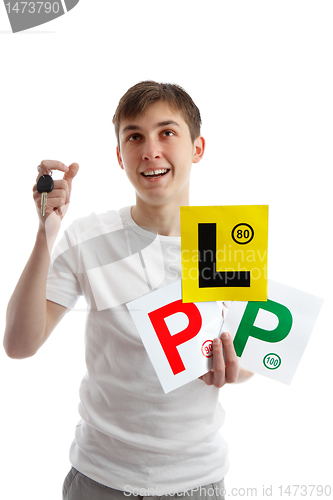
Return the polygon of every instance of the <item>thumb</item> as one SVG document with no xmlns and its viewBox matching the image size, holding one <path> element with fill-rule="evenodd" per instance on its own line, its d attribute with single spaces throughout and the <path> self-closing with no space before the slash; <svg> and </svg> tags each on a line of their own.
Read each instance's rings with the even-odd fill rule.
<svg viewBox="0 0 333 500">
<path fill-rule="evenodd" d="M 68 167 L 68 171 L 66 172 L 65 173 L 63 179 L 67 181 L 69 189 L 69 192 L 71 192 L 71 187 L 73 178 L 75 177 L 79 169 L 79 167 L 78 163 L 73 163 Z"/>
</svg>

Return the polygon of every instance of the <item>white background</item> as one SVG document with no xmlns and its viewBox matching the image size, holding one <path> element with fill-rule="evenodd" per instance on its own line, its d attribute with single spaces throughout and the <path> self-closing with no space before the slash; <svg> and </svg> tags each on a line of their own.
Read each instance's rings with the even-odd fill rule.
<svg viewBox="0 0 333 500">
<path fill-rule="evenodd" d="M 261 499 L 263 486 L 273 488 L 273 498 L 280 498 L 278 485 L 331 484 L 332 426 L 332 331 L 330 314 L 332 295 L 332 252 L 331 197 L 333 89 L 332 55 L 333 39 L 333 5 L 331 1 L 268 0 L 135 2 L 95 1 L 81 0 L 77 7 L 59 19 L 26 32 L 12 34 L 3 2 L 0 6 L 1 100 L 0 126 L 1 148 L 1 324 L 4 331 L 6 305 L 32 248 L 38 224 L 31 193 L 40 161 L 48 158 L 80 163 L 80 170 L 74 182 L 71 205 L 63 226 L 80 216 L 134 203 L 134 192 L 116 162 L 114 130 L 111 121 L 118 100 L 129 87 L 143 79 L 180 83 L 189 93 L 201 110 L 207 149 L 203 161 L 193 166 L 192 205 L 270 204 L 269 255 L 269 278 L 327 299 L 291 387 L 257 376 L 245 384 L 221 388 L 221 401 L 228 415 L 222 431 L 229 444 L 231 467 L 226 479 L 229 494 L 233 488 L 256 488 Z M 2 494 L 6 500 L 25 498 L 60 500 L 62 483 L 69 469 L 68 452 L 77 421 L 78 387 L 84 372 L 84 312 L 77 310 L 66 317 L 35 357 L 24 360 L 11 360 L 0 350 Z"/>
</svg>

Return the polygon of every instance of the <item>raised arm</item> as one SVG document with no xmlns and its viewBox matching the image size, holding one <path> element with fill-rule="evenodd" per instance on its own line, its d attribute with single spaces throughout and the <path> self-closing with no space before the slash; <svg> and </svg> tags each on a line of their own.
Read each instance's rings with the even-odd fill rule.
<svg viewBox="0 0 333 500">
<path fill-rule="evenodd" d="M 34 247 L 31 254 L 8 304 L 6 318 L 6 325 L 3 343 L 6 352 L 9 357 L 19 359 L 29 357 L 35 354 L 48 337 L 54 328 L 66 312 L 67 308 L 55 303 L 46 300 L 46 284 L 51 252 L 63 218 L 67 209 L 70 197 L 72 181 L 78 170 L 79 166 L 76 162 L 67 167 L 61 162 L 46 160 L 41 163 L 39 175 L 47 174 L 52 170 L 59 170 L 64 172 L 63 179 L 54 181 L 54 190 L 48 194 L 45 216 L 41 216 L 40 210 L 41 202 L 41 194 L 36 191 L 36 184 L 33 188 L 33 194 L 39 218 L 39 226 Z"/>
</svg>

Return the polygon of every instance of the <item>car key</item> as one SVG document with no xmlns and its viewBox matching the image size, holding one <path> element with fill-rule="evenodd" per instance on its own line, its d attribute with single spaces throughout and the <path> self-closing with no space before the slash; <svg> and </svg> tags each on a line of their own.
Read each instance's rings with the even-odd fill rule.
<svg viewBox="0 0 333 500">
<path fill-rule="evenodd" d="M 47 193 L 49 193 L 53 190 L 54 184 L 52 177 L 49 175 L 43 175 L 38 179 L 37 186 L 37 191 L 42 194 L 41 201 L 41 215 L 45 217 L 45 209 L 47 201 Z"/>
</svg>

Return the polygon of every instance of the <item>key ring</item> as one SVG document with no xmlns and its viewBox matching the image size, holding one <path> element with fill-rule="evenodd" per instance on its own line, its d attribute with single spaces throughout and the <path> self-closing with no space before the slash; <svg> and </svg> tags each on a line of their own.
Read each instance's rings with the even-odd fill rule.
<svg viewBox="0 0 333 500">
<path fill-rule="evenodd" d="M 40 172 L 40 169 L 41 165 L 38 165 L 37 168 L 38 172 Z M 53 171 L 51 170 L 48 175 L 52 176 Z"/>
</svg>

